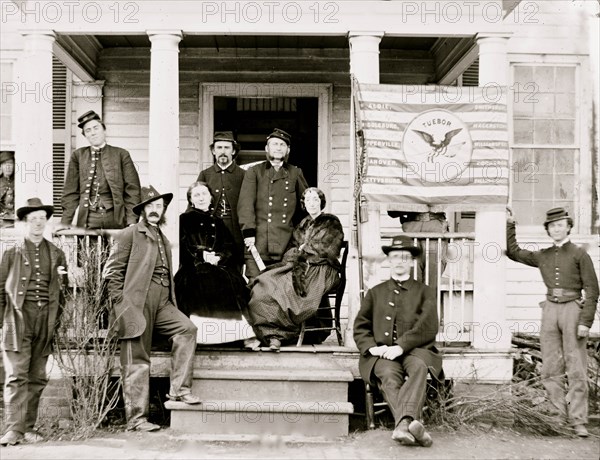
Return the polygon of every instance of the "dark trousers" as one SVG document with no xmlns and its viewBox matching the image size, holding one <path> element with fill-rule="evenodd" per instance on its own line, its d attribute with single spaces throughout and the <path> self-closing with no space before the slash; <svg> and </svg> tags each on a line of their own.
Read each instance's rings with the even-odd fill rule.
<svg viewBox="0 0 600 460">
<path fill-rule="evenodd" d="M 123 391 L 128 428 L 133 428 L 146 420 L 149 414 L 149 398 L 150 354 L 153 330 L 167 337 L 171 345 L 171 353 L 170 394 L 176 396 L 190 393 L 193 379 L 193 362 L 195 353 L 197 328 L 169 299 L 169 288 L 151 281 L 144 309 L 144 315 L 146 322 L 146 327 L 142 335 L 133 339 L 125 339 L 120 342 L 120 356 Z"/>
<path fill-rule="evenodd" d="M 23 306 L 24 334 L 20 351 L 16 352 L 3 350 L 3 358 L 6 375 L 5 377 L 4 396 L 6 427 L 7 431 L 16 431 L 22 433 L 32 431 L 36 422 L 38 409 L 41 395 L 48 381 L 46 366 L 49 354 L 45 350 L 48 343 L 48 302 L 43 302 L 39 307 L 37 302 L 25 301 Z"/>
<path fill-rule="evenodd" d="M 244 263 L 244 250 L 245 246 L 241 232 L 239 228 L 239 222 L 233 220 L 232 216 L 229 216 L 221 218 L 223 222 L 232 235 L 235 243 L 234 258 L 236 267 L 241 274 Z"/>
<path fill-rule="evenodd" d="M 382 393 L 392 412 L 397 427 L 403 417 L 411 417 L 415 419 L 420 419 L 426 395 L 426 391 L 428 367 L 422 359 L 409 355 L 393 361 L 381 358 L 375 364 L 373 371 L 376 377 L 379 389 Z"/>
<path fill-rule="evenodd" d="M 587 361 L 586 338 L 577 339 L 577 327 L 581 308 L 577 301 L 562 303 L 555 303 L 547 300 L 541 303 L 542 309 L 542 320 L 540 338 L 540 343 L 542 355 L 542 382 L 553 405 L 558 409 L 561 416 L 573 425 L 584 424 L 588 422 L 588 398 Z"/>
<path fill-rule="evenodd" d="M 123 228 L 123 224 L 115 222 L 114 215 L 114 210 L 110 209 L 98 208 L 97 210 L 89 209 L 86 225 L 86 228 L 91 229 L 118 229 Z"/>
</svg>

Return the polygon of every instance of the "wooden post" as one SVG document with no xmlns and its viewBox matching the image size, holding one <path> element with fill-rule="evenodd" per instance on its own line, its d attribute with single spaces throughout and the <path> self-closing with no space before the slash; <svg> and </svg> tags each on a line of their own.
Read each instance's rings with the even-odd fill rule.
<svg viewBox="0 0 600 460">
<path fill-rule="evenodd" d="M 181 31 L 149 31 L 151 46 L 149 129 L 149 182 L 161 193 L 173 193 L 174 197 L 167 210 L 167 225 L 164 231 L 172 245 L 173 271 L 178 267 L 179 253 L 179 155 L 180 148 L 179 123 L 179 71 L 178 58 L 179 50 L 178 46 L 182 36 Z"/>
<path fill-rule="evenodd" d="M 359 83 L 379 83 L 379 44 L 383 36 L 383 32 L 351 32 L 349 35 L 351 72 Z M 379 206 L 372 204 L 369 208 L 367 221 L 362 223 L 358 221 L 360 227 L 359 236 L 361 240 L 362 252 L 359 256 L 374 256 L 380 253 L 380 215 Z M 353 328 L 354 320 L 359 309 L 361 296 L 359 290 L 364 281 L 358 279 L 360 271 L 356 264 L 352 264 L 349 274 L 350 280 L 349 284 L 350 288 L 349 292 L 348 321 L 344 341 L 346 346 L 355 346 L 353 338 Z M 355 142 L 354 124 L 352 121 L 350 134 L 352 162 L 354 162 Z M 357 263 L 362 263 L 360 257 Z M 356 247 L 352 251 L 356 254 Z"/>
<path fill-rule="evenodd" d="M 15 210 L 24 204 L 28 198 L 39 197 L 44 204 L 53 204 L 53 164 L 52 85 L 52 48 L 55 41 L 55 34 L 51 31 L 24 32 L 24 51 L 17 64 L 17 76 L 19 84 L 19 95 L 16 112 L 17 138 L 15 157 Z"/>
<path fill-rule="evenodd" d="M 504 350 L 510 348 L 511 334 L 506 319 L 506 258 L 503 254 L 506 247 L 506 211 L 503 206 L 486 210 L 477 211 L 475 222 L 475 243 L 473 252 L 474 258 L 474 294 L 472 344 L 476 349 L 489 349 Z M 501 87 L 506 90 L 508 78 L 507 44 L 509 36 L 503 35 L 480 34 L 476 36 L 479 49 L 479 86 L 493 85 Z"/>
</svg>

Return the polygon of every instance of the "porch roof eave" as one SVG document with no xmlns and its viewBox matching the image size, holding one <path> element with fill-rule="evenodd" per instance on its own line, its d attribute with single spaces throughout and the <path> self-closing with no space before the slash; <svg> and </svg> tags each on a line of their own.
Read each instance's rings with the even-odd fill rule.
<svg viewBox="0 0 600 460">
<path fill-rule="evenodd" d="M 347 35 L 349 31 L 379 30 L 387 36 L 420 37 L 440 36 L 466 37 L 481 33 L 503 32 L 505 28 L 504 19 L 508 11 L 506 2 L 499 0 L 488 0 L 484 2 L 436 2 L 428 7 L 427 2 L 400 1 L 370 1 L 367 6 L 364 1 L 302 3 L 254 2 L 203 2 L 173 1 L 167 2 L 144 1 L 123 3 L 97 2 L 68 2 L 63 5 L 53 2 L 23 2 L 20 8 L 6 12 L 7 20 L 18 21 L 21 31 L 52 30 L 57 34 L 76 35 L 130 35 L 145 34 L 149 30 L 177 29 L 188 35 L 255 35 L 258 29 L 265 35 L 305 35 L 334 36 Z"/>
</svg>

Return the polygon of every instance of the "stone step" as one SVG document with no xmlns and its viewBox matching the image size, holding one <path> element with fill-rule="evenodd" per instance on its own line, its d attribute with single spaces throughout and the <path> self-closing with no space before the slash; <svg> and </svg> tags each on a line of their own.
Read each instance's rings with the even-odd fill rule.
<svg viewBox="0 0 600 460">
<path fill-rule="evenodd" d="M 248 401 L 313 401 L 317 394 L 320 400 L 331 401 L 347 401 L 348 383 L 353 380 L 352 372 L 341 369 L 201 369 L 195 368 L 194 373 L 194 378 L 192 390 L 195 394 L 204 399 Z"/>
<path fill-rule="evenodd" d="M 332 369 L 332 353 L 319 353 L 297 351 L 297 347 L 283 347 L 281 354 L 270 351 L 218 350 L 197 350 L 194 360 L 194 368 L 253 369 Z M 152 351 L 151 374 L 157 377 L 170 375 L 171 359 L 170 352 L 162 352 Z"/>
<path fill-rule="evenodd" d="M 348 416 L 353 413 L 353 405 L 347 402 L 313 401 L 248 401 L 226 400 L 204 400 L 201 405 L 189 405 L 179 402 L 166 401 L 165 407 L 171 411 L 171 428 L 180 432 L 221 435 L 265 435 L 331 438 L 348 435 L 349 422 Z"/>
</svg>

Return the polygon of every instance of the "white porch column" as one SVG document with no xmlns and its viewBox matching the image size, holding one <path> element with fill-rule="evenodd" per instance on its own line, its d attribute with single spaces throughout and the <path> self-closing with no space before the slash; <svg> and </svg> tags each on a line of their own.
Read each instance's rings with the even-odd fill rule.
<svg viewBox="0 0 600 460">
<path fill-rule="evenodd" d="M 90 145 L 77 126 L 77 118 L 92 109 L 104 119 L 102 107 L 104 80 L 95 80 L 93 81 L 73 81 L 72 86 L 72 99 L 73 97 L 72 107 L 75 114 L 73 118 L 73 128 L 76 134 L 75 139 L 75 144 L 74 149 Z"/>
<path fill-rule="evenodd" d="M 152 185 L 161 193 L 173 193 L 174 197 L 167 211 L 167 225 L 165 232 L 173 247 L 173 271 L 178 266 L 179 236 L 178 224 L 179 218 L 179 114 L 179 73 L 178 58 L 179 50 L 178 45 L 182 38 L 181 31 L 169 30 L 167 31 L 148 31 L 151 44 L 150 103 L 149 118 L 149 176 L 148 183 Z"/>
<path fill-rule="evenodd" d="M 506 247 L 506 210 L 502 207 L 477 212 L 475 221 L 474 280 L 474 309 L 473 313 L 474 331 L 472 344 L 475 348 L 500 350 L 511 348 L 511 333 L 506 320 L 506 258 L 502 254 Z M 507 35 L 478 34 L 476 38 L 479 49 L 479 86 L 493 85 L 506 87 L 508 84 Z"/>
<path fill-rule="evenodd" d="M 359 83 L 366 83 L 379 84 L 379 44 L 384 34 L 383 32 L 349 32 L 350 56 L 350 70 Z M 363 223 L 357 222 L 360 227 L 360 233 L 362 248 L 362 255 L 369 261 L 381 253 L 380 234 L 380 210 L 378 205 L 370 205 L 368 211 L 368 221 Z M 346 346 L 355 346 L 353 335 L 353 326 L 356 315 L 360 307 L 360 285 L 358 263 L 349 264 L 348 271 L 349 287 L 348 321 L 344 339 Z M 352 176 L 354 178 L 354 153 L 355 149 L 354 114 L 351 112 L 351 131 L 350 129 Z M 351 248 L 351 254 L 356 254 L 356 248 Z M 368 273 L 372 270 L 364 269 L 362 273 Z M 358 260 L 354 256 L 351 260 Z"/>
<path fill-rule="evenodd" d="M 44 204 L 53 204 L 53 175 L 52 152 L 53 144 L 52 107 L 52 48 L 55 41 L 54 31 L 23 32 L 24 40 L 24 50 L 17 64 L 17 71 L 19 86 L 19 95 L 16 113 L 16 135 L 17 139 L 15 157 L 15 208 L 21 207 L 29 197 L 39 197 Z"/>
</svg>

